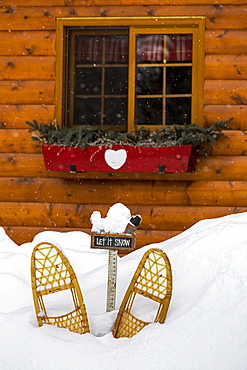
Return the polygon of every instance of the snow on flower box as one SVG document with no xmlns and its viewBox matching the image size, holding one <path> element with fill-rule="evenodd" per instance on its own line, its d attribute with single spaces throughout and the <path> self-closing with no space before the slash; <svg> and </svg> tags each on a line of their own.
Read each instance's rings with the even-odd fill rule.
<svg viewBox="0 0 247 370">
<path fill-rule="evenodd" d="M 125 251 L 132 251 L 135 249 L 136 241 L 136 235 L 134 234 L 120 233 L 122 234 L 116 233 L 93 233 L 92 231 L 91 236 L 91 248 L 102 249 L 111 249 Z"/>
<path fill-rule="evenodd" d="M 190 172 L 195 171 L 196 163 L 198 156 L 198 151 L 192 145 L 188 145 L 164 147 L 146 147 L 126 145 L 114 145 L 111 147 L 103 145 L 101 146 L 89 146 L 84 149 L 77 147 L 72 147 L 53 145 L 43 145 L 42 148 L 46 170 L 51 171 L 89 172 L 155 172 L 165 173 Z"/>
</svg>

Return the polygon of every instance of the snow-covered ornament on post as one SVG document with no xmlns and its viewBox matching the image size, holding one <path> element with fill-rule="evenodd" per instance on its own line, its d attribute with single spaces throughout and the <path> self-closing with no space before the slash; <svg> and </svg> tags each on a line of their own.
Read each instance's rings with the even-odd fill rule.
<svg viewBox="0 0 247 370">
<path fill-rule="evenodd" d="M 91 248 L 105 249 L 109 249 L 108 268 L 107 307 L 106 308 L 107 312 L 115 309 L 116 285 L 117 263 L 117 251 L 131 251 L 135 249 L 136 239 L 135 231 L 140 224 L 142 217 L 139 215 L 131 216 L 130 210 L 126 206 L 121 203 L 117 203 L 109 208 L 106 218 L 102 218 L 99 211 L 94 211 L 90 218 L 92 224 L 91 235 Z"/>
</svg>

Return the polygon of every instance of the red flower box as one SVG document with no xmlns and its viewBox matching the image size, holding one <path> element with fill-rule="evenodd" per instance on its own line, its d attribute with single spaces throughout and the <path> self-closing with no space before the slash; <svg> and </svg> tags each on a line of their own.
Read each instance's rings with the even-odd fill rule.
<svg viewBox="0 0 247 370">
<path fill-rule="evenodd" d="M 84 150 L 78 147 L 71 147 L 52 145 L 43 145 L 42 147 L 46 170 L 51 171 L 90 172 L 162 172 L 168 173 L 185 172 L 191 172 L 195 171 L 197 156 L 198 158 L 198 151 L 190 145 L 166 147 L 143 147 L 123 145 L 113 145 L 111 148 L 107 146 L 87 146 Z"/>
</svg>

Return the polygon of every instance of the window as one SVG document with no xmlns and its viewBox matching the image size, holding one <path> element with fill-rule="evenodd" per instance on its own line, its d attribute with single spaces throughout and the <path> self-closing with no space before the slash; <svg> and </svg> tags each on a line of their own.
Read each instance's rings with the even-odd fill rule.
<svg viewBox="0 0 247 370">
<path fill-rule="evenodd" d="M 58 18 L 57 23 L 56 121 L 63 126 L 95 126 L 122 131 L 130 131 L 137 127 L 145 127 L 155 129 L 166 125 L 195 123 L 202 124 L 203 110 L 203 100 L 204 36 L 205 22 L 204 17 L 162 17 L 98 18 Z"/>
</svg>

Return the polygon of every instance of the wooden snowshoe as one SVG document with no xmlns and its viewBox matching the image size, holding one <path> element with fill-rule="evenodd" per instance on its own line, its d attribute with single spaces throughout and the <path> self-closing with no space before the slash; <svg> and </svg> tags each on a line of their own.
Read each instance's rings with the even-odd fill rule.
<svg viewBox="0 0 247 370">
<path fill-rule="evenodd" d="M 44 243 L 40 243 L 34 248 L 31 259 L 31 274 L 32 288 L 34 303 L 38 325 L 48 324 L 62 328 L 66 328 L 73 332 L 81 334 L 88 333 L 89 329 L 88 320 L 85 306 L 80 288 L 75 274 L 72 267 L 67 259 L 55 245 L 45 242 Z M 70 290 L 72 298 L 72 304 L 74 308 L 71 312 L 58 316 L 48 316 L 46 306 L 43 298 L 49 294 L 61 292 L 61 291 Z"/>
<path fill-rule="evenodd" d="M 148 298 L 158 303 L 158 307 L 156 315 L 153 322 L 163 323 L 165 320 L 169 305 L 172 293 L 172 275 L 170 262 L 166 254 L 161 249 L 149 249 L 143 256 L 134 274 L 121 304 L 112 332 L 115 338 L 126 337 L 132 337 L 151 322 L 146 322 L 134 316 L 131 312 L 135 303 L 138 307 L 138 303 L 134 301 L 138 295 Z"/>
</svg>

